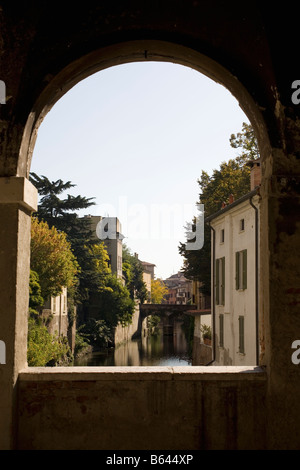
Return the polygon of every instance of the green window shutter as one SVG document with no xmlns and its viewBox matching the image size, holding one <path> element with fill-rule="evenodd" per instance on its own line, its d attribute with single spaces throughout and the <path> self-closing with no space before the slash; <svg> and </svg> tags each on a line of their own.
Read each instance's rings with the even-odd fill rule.
<svg viewBox="0 0 300 470">
<path fill-rule="evenodd" d="M 226 304 L 225 303 L 225 257 L 223 257 L 222 260 L 222 283 L 221 287 L 222 291 L 222 305 Z"/>
<path fill-rule="evenodd" d="M 239 316 L 239 351 L 240 353 L 244 353 L 245 352 L 244 341 L 244 318 L 243 316 Z"/>
<path fill-rule="evenodd" d="M 216 304 L 219 305 L 219 261 L 221 260 L 217 259 L 216 262 Z"/>
<path fill-rule="evenodd" d="M 219 335 L 219 345 L 220 347 L 224 347 L 224 316 L 225 315 L 221 314 L 219 316 L 219 330 L 220 328 Z"/>
<path fill-rule="evenodd" d="M 246 289 L 247 287 L 247 250 L 243 250 L 242 254 L 243 258 L 243 289 Z"/>
<path fill-rule="evenodd" d="M 239 288 L 239 252 L 236 252 L 236 290 L 240 289 Z"/>
</svg>

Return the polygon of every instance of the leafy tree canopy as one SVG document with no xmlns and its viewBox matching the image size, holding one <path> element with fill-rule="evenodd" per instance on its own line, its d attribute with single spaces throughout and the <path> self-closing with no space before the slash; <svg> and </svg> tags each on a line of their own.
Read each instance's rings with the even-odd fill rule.
<svg viewBox="0 0 300 470">
<path fill-rule="evenodd" d="M 55 227 L 50 228 L 46 222 L 39 222 L 37 218 L 32 217 L 31 232 L 31 269 L 38 274 L 41 291 L 41 296 L 45 299 L 52 295 L 53 296 L 59 295 L 63 287 L 72 287 L 77 281 L 77 276 L 80 269 L 77 261 L 71 249 L 71 246 L 66 237 L 66 233 L 58 232 Z"/>
<path fill-rule="evenodd" d="M 168 289 L 162 279 L 156 279 L 151 281 L 151 302 L 157 304 L 161 304 L 165 297 L 168 292 Z"/>
<path fill-rule="evenodd" d="M 129 291 L 132 299 L 137 298 L 142 304 L 146 301 L 148 297 L 148 292 L 145 283 L 143 279 L 143 269 L 142 265 L 140 261 L 136 256 L 131 253 L 129 248 L 125 245 L 123 245 L 123 267 L 123 274 L 125 278 L 125 284 Z"/>
<path fill-rule="evenodd" d="M 203 170 L 200 177 L 197 181 L 200 188 L 199 203 L 204 204 L 205 218 L 220 210 L 223 202 L 228 205 L 230 196 L 233 195 L 235 200 L 241 197 L 245 194 L 250 191 L 250 169 L 247 163 L 259 158 L 258 144 L 252 126 L 244 122 L 242 126 L 242 131 L 231 135 L 230 140 L 231 148 L 240 149 L 240 153 L 237 157 L 221 163 L 219 169 L 214 169 L 211 176 Z M 185 243 L 180 243 L 179 248 L 179 253 L 184 257 L 183 266 L 183 271 L 186 277 L 190 279 L 195 279 L 202 282 L 202 292 L 210 296 L 210 273 L 211 235 L 209 227 L 206 225 L 204 231 L 204 245 L 201 250 L 189 251 L 185 250 Z"/>
</svg>

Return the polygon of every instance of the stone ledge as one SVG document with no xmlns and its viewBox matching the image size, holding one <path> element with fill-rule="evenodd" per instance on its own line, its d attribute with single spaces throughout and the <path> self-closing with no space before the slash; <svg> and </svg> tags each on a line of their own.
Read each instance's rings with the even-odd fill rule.
<svg viewBox="0 0 300 470">
<path fill-rule="evenodd" d="M 36 189 L 31 182 L 27 179 L 23 177 L 0 177 L 0 204 L 18 204 L 22 206 L 30 212 L 37 210 L 38 194 Z"/>
<path fill-rule="evenodd" d="M 267 379 L 267 374 L 263 368 L 255 366 L 239 366 L 235 367 L 231 366 L 212 366 L 208 367 L 204 366 L 166 367 L 146 367 L 142 366 L 138 367 L 92 367 L 57 367 L 53 368 L 43 367 L 30 367 L 19 372 L 19 381 L 25 382 L 64 381 L 123 381 L 146 380 L 195 381 L 263 381 Z"/>
</svg>

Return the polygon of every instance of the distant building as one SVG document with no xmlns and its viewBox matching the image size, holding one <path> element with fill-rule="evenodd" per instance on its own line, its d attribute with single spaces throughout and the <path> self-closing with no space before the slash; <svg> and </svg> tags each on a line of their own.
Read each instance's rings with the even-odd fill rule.
<svg viewBox="0 0 300 470">
<path fill-rule="evenodd" d="M 156 265 L 151 263 L 139 260 L 142 266 L 143 270 L 143 280 L 146 286 L 148 293 L 148 298 L 146 302 L 151 302 L 151 285 L 152 279 L 153 281 L 155 277 L 154 270 L 156 266 Z M 138 260 L 138 254 L 136 253 L 134 255 Z"/>
<path fill-rule="evenodd" d="M 191 281 L 185 278 L 184 274 L 181 272 L 172 275 L 164 281 L 164 282 L 168 289 L 168 293 L 165 297 L 163 303 L 178 304 L 183 304 L 181 305 L 187 304 L 192 302 L 193 289 L 193 285 Z"/>
<path fill-rule="evenodd" d="M 41 311 L 41 315 L 44 320 L 48 330 L 50 334 L 55 335 L 64 336 L 68 338 L 69 345 L 72 352 L 74 352 L 75 344 L 75 338 L 76 324 L 69 324 L 68 308 L 67 289 L 68 288 L 64 287 L 60 295 L 56 296 L 57 297 L 52 296 L 45 302 Z"/>
<path fill-rule="evenodd" d="M 152 280 L 154 280 L 155 274 L 154 276 L 154 272 L 156 265 L 148 262 L 142 261 L 141 262 L 141 263 L 143 267 L 143 271 L 146 273 L 150 274 Z"/>
<path fill-rule="evenodd" d="M 122 241 L 124 237 L 121 232 L 121 224 L 118 218 L 114 217 L 107 217 L 87 215 L 84 219 L 88 220 L 90 224 L 90 229 L 92 232 L 94 237 L 104 242 L 109 256 L 109 264 L 111 268 L 112 272 L 116 274 L 118 278 L 122 279 L 122 258 L 123 260 L 122 252 L 123 248 Z"/>
</svg>

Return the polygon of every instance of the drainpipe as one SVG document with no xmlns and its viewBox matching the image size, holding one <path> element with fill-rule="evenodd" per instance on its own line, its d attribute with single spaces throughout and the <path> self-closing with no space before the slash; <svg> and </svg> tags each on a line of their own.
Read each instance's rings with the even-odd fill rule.
<svg viewBox="0 0 300 470">
<path fill-rule="evenodd" d="M 209 226 L 213 233 L 213 237 L 212 258 L 213 258 L 212 265 L 212 277 L 211 275 L 212 281 L 212 300 L 211 298 L 212 304 L 212 325 L 213 329 L 212 336 L 212 359 L 210 362 L 205 365 L 208 366 L 215 362 L 215 347 L 216 349 L 215 340 L 215 288 L 214 284 L 215 280 L 215 229 L 209 224 Z"/>
<path fill-rule="evenodd" d="M 256 322 L 256 365 L 260 364 L 259 363 L 259 331 L 258 327 L 259 323 L 259 317 L 258 319 L 259 314 L 258 299 L 259 294 L 258 275 L 258 208 L 252 203 L 253 195 L 249 200 L 250 204 L 253 208 L 255 211 L 255 300 Z"/>
</svg>

